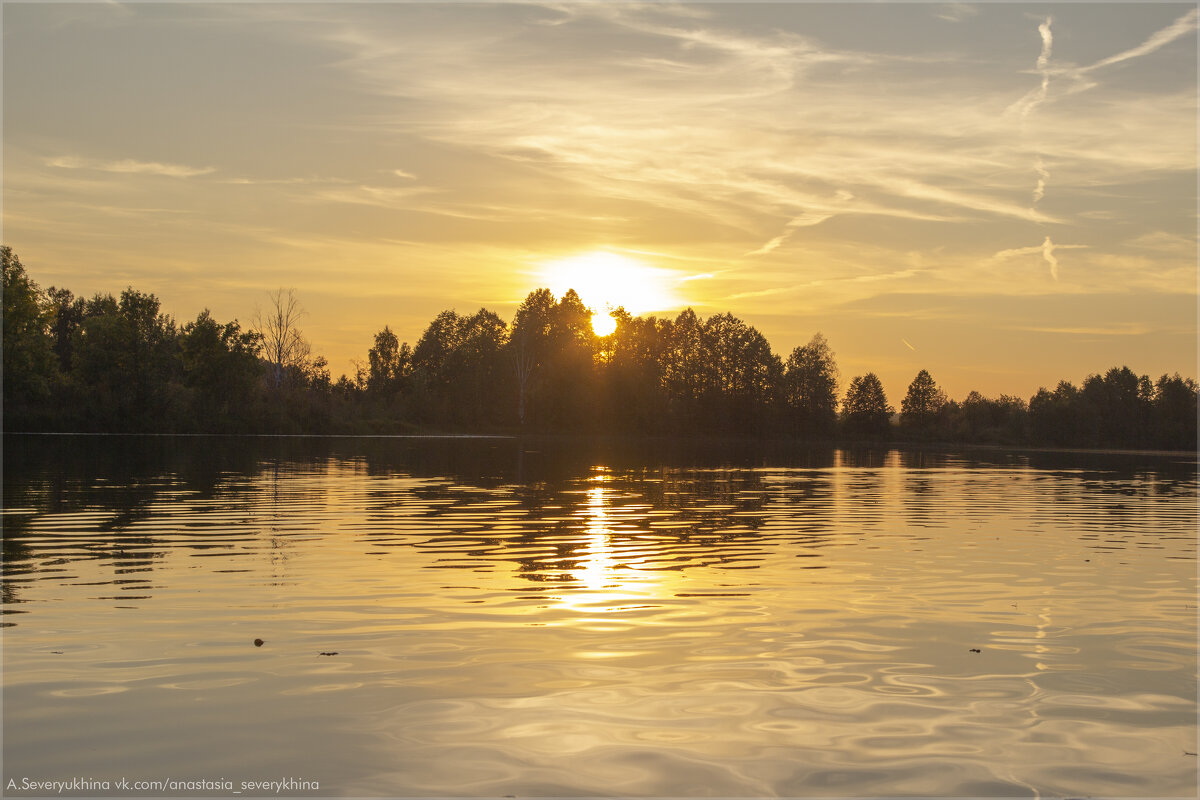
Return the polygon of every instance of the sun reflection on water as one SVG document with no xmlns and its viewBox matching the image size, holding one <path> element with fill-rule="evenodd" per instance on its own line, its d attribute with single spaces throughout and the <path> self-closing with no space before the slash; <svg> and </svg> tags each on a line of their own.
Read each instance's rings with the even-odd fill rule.
<svg viewBox="0 0 1200 800">
<path fill-rule="evenodd" d="M 589 480 L 584 502 L 580 504 L 577 513 L 582 523 L 579 560 L 569 574 L 572 582 L 564 586 L 564 592 L 554 598 L 560 607 L 572 610 L 585 617 L 591 614 L 607 614 L 645 607 L 645 602 L 659 596 L 663 589 L 661 572 L 639 567 L 643 557 L 620 540 L 615 527 L 620 524 L 621 514 L 613 505 L 618 492 L 609 486 L 613 478 L 606 467 L 596 466 Z"/>
<path fill-rule="evenodd" d="M 586 560 L 582 564 L 577 574 L 578 579 L 591 591 L 595 592 L 610 586 L 610 582 L 615 576 L 616 568 L 605 500 L 605 489 L 601 484 L 588 490 L 587 494 L 586 515 L 587 524 L 586 531 L 588 548 Z"/>
</svg>

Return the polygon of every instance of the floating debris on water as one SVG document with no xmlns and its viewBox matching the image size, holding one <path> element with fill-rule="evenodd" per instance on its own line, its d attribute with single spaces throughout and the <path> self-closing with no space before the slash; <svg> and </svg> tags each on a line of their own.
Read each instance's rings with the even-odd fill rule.
<svg viewBox="0 0 1200 800">
<path fill-rule="evenodd" d="M 263 646 L 264 642 L 265 641 L 260 638 L 255 638 L 257 639 L 254 639 L 253 643 L 255 647 L 259 647 Z"/>
</svg>

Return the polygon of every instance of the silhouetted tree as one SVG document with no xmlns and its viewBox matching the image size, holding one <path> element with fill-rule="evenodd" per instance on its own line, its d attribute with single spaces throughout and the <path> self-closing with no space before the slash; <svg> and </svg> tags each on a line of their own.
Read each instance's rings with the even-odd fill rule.
<svg viewBox="0 0 1200 800">
<path fill-rule="evenodd" d="M 1154 434 L 1154 446 L 1168 449 L 1195 450 L 1197 446 L 1197 402 L 1198 386 L 1194 380 L 1181 378 L 1178 372 L 1172 376 L 1162 375 L 1155 384 L 1153 407 L 1155 417 Z"/>
<path fill-rule="evenodd" d="M 456 354 L 460 345 L 461 335 L 461 319 L 452 309 L 440 313 L 429 323 L 413 350 L 413 384 L 417 414 L 422 421 L 444 423 L 452 420 L 451 408 L 457 362 Z"/>
<path fill-rule="evenodd" d="M 666 323 L 654 317 L 645 318 L 633 317 L 621 307 L 611 313 L 617 323 L 615 331 L 604 339 L 599 361 L 605 389 L 605 408 L 604 417 L 609 428 L 626 432 L 661 433 L 667 417 L 667 401 L 662 379 L 664 352 L 667 345 Z"/>
<path fill-rule="evenodd" d="M 482 308 L 471 316 L 460 320 L 458 371 L 458 385 L 460 389 L 456 403 L 457 419 L 468 426 L 490 426 L 505 423 L 509 418 L 508 406 L 503 400 L 509 396 L 508 386 L 510 374 L 505 366 L 504 351 L 508 336 L 508 326 L 496 313 Z"/>
<path fill-rule="evenodd" d="M 133 290 L 78 299 L 67 289 L 38 290 L 11 249 L 4 246 L 3 388 L 5 428 L 124 431 L 255 430 L 301 433 L 393 431 L 421 422 L 484 430 L 516 421 L 533 429 L 575 432 L 598 429 L 644 433 L 827 435 L 837 408 L 837 368 L 827 342 L 820 334 L 791 353 L 785 367 L 759 330 L 728 313 L 702 319 L 690 308 L 671 320 L 636 318 L 618 308 L 614 333 L 598 338 L 591 327 L 591 312 L 573 290 L 557 301 L 546 288 L 531 292 L 509 326 L 485 308 L 470 316 L 439 313 L 412 350 L 385 326 L 353 376 L 332 383 L 326 360 L 312 354 L 297 325 L 302 313 L 292 290 L 272 294 L 273 309 L 248 333 L 235 322 L 218 323 L 207 310 L 178 330 L 155 296 Z M 1005 394 L 994 400 L 972 391 L 961 403 L 947 401 L 925 369 L 916 375 L 900 408 L 904 431 L 964 442 L 1095 447 L 1155 447 L 1196 450 L 1198 385 L 1190 378 L 1163 375 L 1154 383 L 1122 366 L 1099 375 L 1089 375 L 1079 388 L 1064 380 L 1051 392 L 1042 387 L 1028 402 Z M 878 377 L 870 373 L 852 380 L 841 409 L 843 429 L 848 436 L 881 438 L 889 433 L 891 412 Z"/>
<path fill-rule="evenodd" d="M 902 428 L 912 435 L 924 438 L 931 436 L 940 411 L 946 402 L 946 395 L 935 383 L 928 371 L 921 369 L 909 386 L 905 397 L 902 402 L 899 421 Z"/>
<path fill-rule="evenodd" d="M 428 326 L 413 351 L 413 383 L 417 406 L 424 420 L 470 427 L 496 424 L 506 415 L 502 396 L 506 396 L 507 372 L 503 365 L 503 354 L 507 336 L 507 325 L 493 312 L 483 309 L 468 317 L 461 316 L 452 311 L 443 311 Z"/>
<path fill-rule="evenodd" d="M 598 342 L 591 325 L 592 310 L 585 306 L 574 289 L 568 289 L 553 309 L 547 366 L 540 383 L 542 425 L 553 430 L 586 430 L 595 426 L 597 409 L 594 365 Z"/>
<path fill-rule="evenodd" d="M 668 417 L 676 430 L 696 431 L 702 429 L 704 423 L 702 401 L 713 381 L 712 366 L 706 346 L 703 322 L 689 306 L 664 328 L 666 343 L 663 355 L 663 386 L 665 391 Z"/>
<path fill-rule="evenodd" d="M 48 309 L 50 334 L 53 341 L 53 348 L 59 363 L 59 369 L 66 374 L 73 368 L 73 349 L 72 344 L 75 332 L 83 322 L 86 303 L 82 298 L 75 298 L 70 290 L 51 287 L 46 294 Z"/>
<path fill-rule="evenodd" d="M 1009 395 L 1002 395 L 996 399 L 987 398 L 976 391 L 971 391 L 962 403 L 959 425 L 953 440 L 974 443 L 1009 443 L 1018 444 L 1027 441 L 1028 421 L 1028 407 L 1023 399 Z"/>
<path fill-rule="evenodd" d="M 704 323 L 702 337 L 707 366 L 703 391 L 705 415 L 710 430 L 720 430 L 741 435 L 766 433 L 782 376 L 782 364 L 763 335 L 756 329 L 730 314 L 713 315 Z"/>
<path fill-rule="evenodd" d="M 796 347 L 787 360 L 783 377 L 783 398 L 792 433 L 807 437 L 831 437 L 835 433 L 837 420 L 837 399 L 839 375 L 833 353 L 823 335 L 818 332 L 806 345 Z"/>
<path fill-rule="evenodd" d="M 191 394 L 188 426 L 199 431 L 226 430 L 248 430 L 253 421 L 249 413 L 253 403 L 253 396 L 261 374 L 258 358 L 260 343 L 258 335 L 250 331 L 242 331 L 236 320 L 222 325 L 213 319 L 206 308 L 198 316 L 196 320 L 184 326 L 178 340 L 184 383 Z"/>
<path fill-rule="evenodd" d="M 157 297 L 128 288 L 122 293 L 119 301 L 111 295 L 96 295 L 85 304 L 83 320 L 74 334 L 72 346 L 74 366 L 72 377 L 78 391 L 84 392 L 88 400 L 81 410 L 83 425 L 96 430 L 160 430 L 173 428 L 173 422 L 182 416 L 182 399 L 177 391 L 182 376 L 178 353 L 178 332 L 172 319 L 159 311 L 160 305 Z"/>
<path fill-rule="evenodd" d="M 1092 375 L 1086 378 L 1082 387 L 1081 400 L 1087 409 L 1086 416 L 1089 424 L 1084 430 L 1089 447 L 1134 447 L 1148 437 L 1153 388 L 1147 377 L 1140 378 L 1127 367 L 1113 367 L 1103 377 Z"/>
<path fill-rule="evenodd" d="M 43 416 L 56 374 L 55 359 L 47 329 L 47 315 L 43 309 L 41 291 L 27 275 L 19 259 L 9 246 L 2 246 L 0 251 L 3 279 L 3 396 L 6 427 L 23 427 Z"/>
<path fill-rule="evenodd" d="M 1068 446 L 1079 446 L 1081 438 L 1080 431 L 1080 396 L 1078 388 L 1068 381 L 1061 381 L 1052 393 L 1043 387 L 1030 399 L 1028 407 L 1030 431 L 1033 440 L 1039 443 L 1061 447 Z"/>
<path fill-rule="evenodd" d="M 843 403 L 842 424 L 847 434 L 857 437 L 881 439 L 887 436 L 890 430 L 890 418 L 895 410 L 888 404 L 881 382 L 873 372 L 852 380 Z"/>
<path fill-rule="evenodd" d="M 384 398 L 390 398 L 400 392 L 412 368 L 412 350 L 406 342 L 402 346 L 393 332 L 386 325 L 383 330 L 376 334 L 373 347 L 368 352 L 368 368 L 366 380 L 366 386 L 371 392 Z"/>
<path fill-rule="evenodd" d="M 547 289 L 542 288 L 531 292 L 518 308 L 512 324 L 508 350 L 514 367 L 517 399 L 517 422 L 524 426 L 528 421 L 531 401 L 537 393 L 538 380 L 551 350 L 551 331 L 554 321 L 556 303 L 552 293 Z"/>
<path fill-rule="evenodd" d="M 272 387 L 279 389 L 290 372 L 302 374 L 308 366 L 306 362 L 311 352 L 311 346 L 304 338 L 299 328 L 299 323 L 305 312 L 296 297 L 294 289 L 281 288 L 270 294 L 271 305 L 267 311 L 257 310 L 254 321 L 254 331 L 261 339 L 264 356 L 270 368 Z"/>
</svg>

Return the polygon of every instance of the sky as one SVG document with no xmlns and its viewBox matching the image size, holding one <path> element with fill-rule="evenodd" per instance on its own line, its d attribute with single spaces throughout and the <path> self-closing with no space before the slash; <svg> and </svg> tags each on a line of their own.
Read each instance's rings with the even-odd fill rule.
<svg viewBox="0 0 1200 800">
<path fill-rule="evenodd" d="M 336 376 L 353 371 L 385 324 L 412 344 L 438 311 L 492 309 L 507 320 L 532 289 L 576 287 L 587 304 L 671 317 L 688 305 L 704 316 L 728 311 L 761 330 L 782 358 L 821 331 L 837 357 L 844 391 L 852 377 L 874 370 L 895 406 L 919 369 L 927 369 L 954 400 L 972 391 L 1022 396 L 1122 364 L 1149 376 L 1197 373 L 1197 5 L 1103 3 L 1030 4 L 568 3 L 3 3 L 3 241 L 18 253 L 34 281 L 85 296 L 133 287 L 156 295 L 181 324 L 208 307 L 217 319 L 248 322 L 278 287 L 294 288 L 305 310 L 303 332 Z"/>
</svg>

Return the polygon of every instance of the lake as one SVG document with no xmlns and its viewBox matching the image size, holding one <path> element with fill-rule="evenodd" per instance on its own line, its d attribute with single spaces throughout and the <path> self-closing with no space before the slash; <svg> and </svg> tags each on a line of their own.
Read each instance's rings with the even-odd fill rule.
<svg viewBox="0 0 1200 800">
<path fill-rule="evenodd" d="M 141 795 L 808 797 L 849 796 L 1195 796 L 1197 791 L 1197 472 L 1190 457 L 788 448 L 494 439 L 304 439 L 6 436 L 4 442 L 3 779 L 8 795 Z"/>
</svg>

